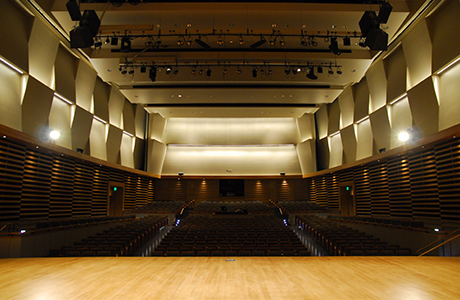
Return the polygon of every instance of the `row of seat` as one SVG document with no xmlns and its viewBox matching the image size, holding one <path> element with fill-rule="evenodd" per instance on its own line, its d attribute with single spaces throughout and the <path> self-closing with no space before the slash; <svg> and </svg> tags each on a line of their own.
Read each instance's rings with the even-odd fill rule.
<svg viewBox="0 0 460 300">
<path fill-rule="evenodd" d="M 327 217 L 338 221 L 347 222 L 362 223 L 367 224 L 383 226 L 390 227 L 402 228 L 407 229 L 427 231 L 424 225 L 424 222 L 419 220 L 403 219 L 388 218 L 374 217 L 352 216 L 336 216 L 332 215 Z"/>
<path fill-rule="evenodd" d="M 270 208 L 269 208 L 268 204 L 261 201 L 202 201 L 192 209 L 194 213 L 212 213 L 221 211 L 230 212 L 245 211 L 249 213 L 266 213 L 270 212 Z"/>
<path fill-rule="evenodd" d="M 138 207 L 132 210 L 133 213 L 173 213 L 178 214 L 183 209 L 187 207 L 192 202 L 188 203 L 184 202 L 186 201 L 154 201 L 150 203 L 140 207 Z"/>
<path fill-rule="evenodd" d="M 328 209 L 324 207 L 308 201 L 280 201 L 278 202 L 273 202 L 274 205 L 279 208 L 285 213 L 300 213 L 325 212 L 329 211 Z"/>
<path fill-rule="evenodd" d="M 37 230 L 60 229 L 67 229 L 82 226 L 103 224 L 113 222 L 126 221 L 130 221 L 135 218 L 134 214 L 129 216 L 109 217 L 103 216 L 105 217 L 75 218 L 69 218 L 52 220 L 40 221 L 36 223 L 35 228 Z"/>
<path fill-rule="evenodd" d="M 229 250 L 221 251 L 223 250 L 209 251 L 205 250 L 195 251 L 191 250 L 177 251 L 166 251 L 156 250 L 152 252 L 151 256 L 155 256 L 159 257 L 166 256 L 189 256 L 187 257 L 196 256 L 224 256 L 228 257 L 237 256 L 311 256 L 311 252 L 307 250 L 302 250 L 297 252 L 290 250 L 272 250 L 268 251 L 262 250 Z"/>
<path fill-rule="evenodd" d="M 120 225 L 84 239 L 78 242 L 73 245 L 51 250 L 50 256 L 63 256 L 67 257 L 72 256 L 128 256 L 132 255 L 141 247 L 155 235 L 157 234 L 160 229 L 168 223 L 168 218 L 156 216 L 145 216 L 147 217 L 135 219 L 131 222 L 124 225 Z"/>
<path fill-rule="evenodd" d="M 390 245 L 386 242 L 372 236 L 338 223 L 332 219 L 324 218 L 312 215 L 306 216 L 296 216 L 296 225 L 301 227 L 317 241 L 330 255 L 343 256 L 365 255 L 372 256 L 379 255 L 383 256 L 402 255 L 406 256 L 411 254 L 409 249 L 402 249 L 397 245 Z"/>
</svg>

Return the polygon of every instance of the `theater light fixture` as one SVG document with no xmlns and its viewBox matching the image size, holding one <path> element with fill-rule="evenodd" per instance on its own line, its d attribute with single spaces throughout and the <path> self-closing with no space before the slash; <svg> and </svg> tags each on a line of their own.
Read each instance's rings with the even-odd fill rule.
<svg viewBox="0 0 460 300">
<path fill-rule="evenodd" d="M 313 80 L 317 80 L 319 78 L 315 75 L 314 70 L 314 68 L 312 67 L 308 69 L 306 77 L 309 79 Z"/>
<path fill-rule="evenodd" d="M 329 48 L 333 54 L 338 55 L 342 54 L 341 53 L 341 51 L 338 46 L 337 37 L 336 39 L 335 37 L 330 39 L 330 43 Z"/>
<path fill-rule="evenodd" d="M 156 77 L 157 71 L 156 67 L 151 67 L 149 71 L 149 79 L 153 82 L 157 81 L 156 80 Z"/>
</svg>

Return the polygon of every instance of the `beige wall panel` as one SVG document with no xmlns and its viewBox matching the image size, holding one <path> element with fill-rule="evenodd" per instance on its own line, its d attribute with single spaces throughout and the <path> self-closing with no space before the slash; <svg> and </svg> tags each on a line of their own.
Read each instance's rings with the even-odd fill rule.
<svg viewBox="0 0 460 300">
<path fill-rule="evenodd" d="M 431 135 L 438 132 L 439 116 L 439 107 L 432 78 L 429 77 L 407 92 L 414 126 L 418 130 L 420 138 Z"/>
<path fill-rule="evenodd" d="M 391 137 L 391 148 L 395 148 L 404 144 L 404 142 L 400 141 L 398 138 L 399 133 L 403 131 L 407 131 L 408 128 L 412 128 L 412 118 L 408 99 L 407 97 L 395 103 L 391 107 L 391 126 L 392 130 Z"/>
<path fill-rule="evenodd" d="M 326 136 L 325 138 L 318 140 L 317 141 L 317 151 L 316 155 L 317 159 L 317 170 L 319 171 L 327 169 L 329 166 L 330 151 L 329 150 L 328 139 Z"/>
<path fill-rule="evenodd" d="M 407 87 L 409 89 L 431 76 L 432 72 L 431 66 L 432 54 L 432 45 L 426 21 L 423 19 L 419 23 L 412 27 L 408 35 L 402 40 L 402 44 L 408 68 L 410 86 Z"/>
<path fill-rule="evenodd" d="M 386 105 L 387 101 L 387 79 L 385 71 L 384 63 L 381 61 L 371 67 L 366 73 L 366 77 L 370 94 L 371 112 L 375 111 Z"/>
<path fill-rule="evenodd" d="M 297 119 L 297 124 L 299 132 L 300 137 L 299 141 L 301 142 L 305 141 L 309 139 L 314 139 L 315 137 L 315 132 L 314 115 L 312 114 L 304 114 L 302 117 Z"/>
<path fill-rule="evenodd" d="M 353 124 L 354 120 L 354 104 L 353 89 L 350 85 L 344 89 L 344 90 L 340 95 L 338 98 L 339 106 L 340 104 L 341 117 L 341 121 L 340 128 L 343 128 Z"/>
<path fill-rule="evenodd" d="M 55 88 L 54 81 L 54 66 L 59 46 L 59 40 L 45 25 L 41 20 L 37 19 L 34 22 L 29 42 L 29 74 L 33 76 L 44 84 L 53 89 Z"/>
<path fill-rule="evenodd" d="M 167 119 L 163 118 L 160 114 L 155 113 L 151 113 L 149 117 L 149 127 L 150 139 L 154 139 L 161 142 L 163 141 L 164 137 L 165 128 L 166 128 Z"/>
<path fill-rule="evenodd" d="M 106 135 L 106 129 L 107 125 L 93 118 L 93 120 L 90 135 L 90 155 L 103 160 L 107 160 L 107 156 Z"/>
<path fill-rule="evenodd" d="M 358 160 L 372 156 L 373 152 L 373 139 L 372 130 L 369 119 L 367 119 L 357 125 L 357 145 L 356 160 Z"/>
<path fill-rule="evenodd" d="M 329 140 L 330 155 L 329 162 L 329 168 L 330 168 L 342 165 L 343 161 L 343 149 L 341 135 L 340 133 L 328 138 L 330 139 Z"/>
<path fill-rule="evenodd" d="M 96 80 L 94 88 L 94 115 L 108 122 L 109 122 L 108 104 L 110 92 L 110 86 L 102 81 L 98 76 Z"/>
<path fill-rule="evenodd" d="M 2 26 L 0 33 L 0 55 L 6 58 L 24 71 L 28 71 L 29 69 L 28 43 L 31 30 L 32 30 L 33 18 L 11 0 L 0 1 L 0 18 Z"/>
<path fill-rule="evenodd" d="M 302 172 L 302 174 L 307 174 L 311 173 L 316 172 L 316 151 L 315 140 L 313 139 L 309 139 L 297 145 L 297 152 Z"/>
<path fill-rule="evenodd" d="M 93 115 L 89 112 L 77 106 L 76 107 L 72 125 L 72 149 L 75 150 L 79 148 L 83 149 L 85 154 L 89 155 L 90 151 L 89 146 L 89 137 L 93 120 Z"/>
<path fill-rule="evenodd" d="M 326 137 L 327 137 L 328 131 L 328 106 L 326 105 L 322 105 L 315 114 L 316 123 L 318 135 L 317 139 L 322 139 Z"/>
<path fill-rule="evenodd" d="M 400 96 L 406 92 L 407 74 L 407 68 L 403 48 L 399 47 L 391 53 L 384 61 L 387 77 L 387 97 L 388 103 Z"/>
<path fill-rule="evenodd" d="M 352 162 L 356 161 L 356 149 L 357 145 L 355 131 L 355 127 L 353 124 L 342 129 L 340 134 L 341 134 L 342 141 L 343 145 L 343 164 L 351 163 Z"/>
<path fill-rule="evenodd" d="M 67 49 L 60 45 L 58 51 L 55 64 L 55 91 L 59 94 L 63 96 L 67 99 L 75 103 L 75 83 L 76 73 L 78 61 L 73 55 L 69 53 Z"/>
<path fill-rule="evenodd" d="M 148 158 L 147 171 L 154 174 L 161 175 L 162 173 L 163 166 L 165 157 L 167 152 L 167 148 L 165 144 L 162 143 L 155 140 L 149 140 L 148 151 Z"/>
<path fill-rule="evenodd" d="M 135 134 L 135 127 L 134 116 L 136 107 L 127 100 L 125 98 L 125 102 L 123 112 L 123 130 L 133 135 Z"/>
<path fill-rule="evenodd" d="M 122 135 L 123 134 L 122 130 L 117 127 L 110 124 L 109 125 L 107 140 L 107 161 L 114 163 L 120 164 L 120 151 Z"/>
<path fill-rule="evenodd" d="M 460 93 L 460 86 L 459 82 L 460 74 L 460 63 L 458 63 L 443 73 L 442 73 L 439 79 L 439 100 L 440 104 L 439 111 L 439 130 L 443 130 L 460 123 L 460 101 L 459 97 Z"/>
<path fill-rule="evenodd" d="M 122 134 L 122 141 L 120 149 L 120 153 L 121 165 L 128 167 L 134 168 L 134 159 L 133 155 L 134 143 L 134 137 L 132 137 L 126 134 Z"/>
<path fill-rule="evenodd" d="M 296 144 L 299 139 L 299 135 L 295 118 L 169 118 L 167 124 L 165 132 L 165 144 L 172 144 L 211 145 L 246 145 L 269 144 Z"/>
<path fill-rule="evenodd" d="M 300 175 L 301 171 L 296 149 L 295 145 L 289 146 L 243 147 L 228 147 L 224 146 L 204 147 L 182 146 L 170 146 L 168 148 L 162 174 L 165 175 L 175 175 L 179 172 L 184 172 L 188 175 L 213 175 L 217 176 L 234 175 L 279 175 L 282 171 L 288 175 Z M 227 170 L 233 170 L 228 173 Z"/>
<path fill-rule="evenodd" d="M 134 146 L 133 159 L 134 157 L 134 167 L 135 169 L 144 170 L 145 152 L 145 143 L 144 139 L 136 138 L 134 140 L 135 145 Z"/>
<path fill-rule="evenodd" d="M 376 111 L 370 115 L 370 120 L 374 142 L 374 154 L 379 153 L 379 149 L 383 148 L 390 149 L 391 141 L 391 128 L 389 120 L 387 107 L 385 106 Z"/>
<path fill-rule="evenodd" d="M 109 106 L 109 120 L 110 124 L 117 126 L 119 128 L 123 128 L 123 118 L 122 120 L 123 113 L 123 109 L 125 101 L 125 97 L 123 95 L 116 87 L 112 86 L 110 91 Z"/>
<path fill-rule="evenodd" d="M 460 43 L 460 2 L 456 0 L 446 0 L 440 8 L 433 13 L 428 19 L 428 23 L 433 47 L 433 57 L 432 61 L 433 71 L 437 71 L 442 67 L 459 55 Z"/>
<path fill-rule="evenodd" d="M 332 103 L 331 103 L 329 107 L 328 134 L 329 135 L 339 131 L 340 125 L 340 107 L 339 102 L 337 99 Z"/>
<path fill-rule="evenodd" d="M 93 93 L 96 80 L 97 76 L 96 71 L 89 66 L 84 60 L 80 60 L 78 66 L 75 84 L 76 88 L 76 104 L 89 112 L 93 112 Z"/>
<path fill-rule="evenodd" d="M 49 127 L 60 132 L 60 137 L 55 142 L 56 144 L 69 149 L 72 149 L 71 119 L 72 106 L 58 98 L 54 96 L 51 108 L 49 118 Z"/>
<path fill-rule="evenodd" d="M 47 139 L 46 133 L 48 126 L 48 121 L 54 92 L 48 87 L 43 84 L 36 79 L 30 76 L 28 82 L 22 106 L 22 131 L 25 133 L 42 139 L 46 137 Z"/>
<path fill-rule="evenodd" d="M 140 105 L 136 105 L 135 108 L 135 136 L 141 139 L 144 139 L 145 134 L 146 120 L 147 113 L 144 108 Z"/>
<path fill-rule="evenodd" d="M 0 89 L 1 93 L 0 102 L 0 124 L 1 124 L 20 131 L 22 130 L 22 111 L 21 107 L 22 97 L 21 90 L 22 82 L 21 75 L 7 66 L 0 62 Z"/>
<path fill-rule="evenodd" d="M 369 90 L 367 82 L 367 79 L 364 77 L 360 82 L 356 84 L 352 87 L 354 91 L 353 93 L 355 97 L 354 116 L 354 120 L 355 122 L 360 120 L 368 116 L 369 112 Z"/>
</svg>

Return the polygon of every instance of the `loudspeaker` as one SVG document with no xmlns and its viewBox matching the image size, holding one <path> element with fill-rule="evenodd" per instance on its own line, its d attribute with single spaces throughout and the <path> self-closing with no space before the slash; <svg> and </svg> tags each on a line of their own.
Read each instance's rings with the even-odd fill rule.
<svg viewBox="0 0 460 300">
<path fill-rule="evenodd" d="M 377 17 L 375 12 L 373 11 L 365 11 L 360 21 L 359 20 L 359 25 L 363 36 L 367 36 L 370 29 L 378 27 L 378 24 L 376 20 Z"/>
<path fill-rule="evenodd" d="M 383 50 L 383 51 L 387 50 L 388 38 L 388 34 L 381 29 L 379 28 L 371 28 L 368 33 L 365 44 L 372 50 Z"/>
<path fill-rule="evenodd" d="M 100 24 L 100 22 L 99 18 L 94 10 L 85 10 L 80 21 L 80 26 L 87 27 L 88 27 L 93 37 L 97 35 Z"/>
<path fill-rule="evenodd" d="M 393 7 L 388 2 L 384 2 L 380 8 L 379 13 L 377 17 L 377 22 L 380 23 L 386 24 L 387 23 Z"/>
<path fill-rule="evenodd" d="M 82 16 L 78 5 L 76 1 L 77 0 L 69 0 L 66 4 L 66 6 L 72 21 L 77 21 L 81 20 L 81 16 Z"/>
<path fill-rule="evenodd" d="M 94 43 L 93 37 L 89 27 L 80 26 L 70 31 L 70 34 L 71 48 L 86 48 L 92 46 Z"/>
</svg>

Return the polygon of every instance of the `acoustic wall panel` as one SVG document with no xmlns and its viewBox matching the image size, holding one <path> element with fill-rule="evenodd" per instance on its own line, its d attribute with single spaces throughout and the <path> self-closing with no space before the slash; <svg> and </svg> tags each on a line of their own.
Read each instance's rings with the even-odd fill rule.
<svg viewBox="0 0 460 300">
<path fill-rule="evenodd" d="M 22 127 L 22 123 L 21 104 L 22 100 L 21 89 L 21 75 L 7 66 L 0 62 L 0 90 L 2 95 L 0 103 L 0 123 L 11 128 L 21 131 Z"/>
<path fill-rule="evenodd" d="M 326 105 L 322 105 L 315 114 L 316 126 L 316 127 L 318 134 L 318 139 L 322 139 L 328 136 L 328 106 Z"/>
<path fill-rule="evenodd" d="M 109 121 L 108 104 L 110 92 L 111 87 L 100 79 L 101 78 L 97 77 L 96 80 L 94 88 L 94 115 L 95 115 L 100 118 L 107 122 Z"/>
<path fill-rule="evenodd" d="M 135 135 L 137 138 L 144 139 L 145 136 L 146 122 L 147 113 L 144 108 L 140 105 L 135 105 L 135 121 L 134 119 L 135 125 Z"/>
<path fill-rule="evenodd" d="M 154 139 L 161 142 L 163 141 L 165 129 L 166 127 L 167 119 L 163 118 L 160 114 L 155 113 L 151 113 L 149 117 L 149 137 L 150 139 Z"/>
<path fill-rule="evenodd" d="M 315 130 L 314 115 L 312 114 L 304 114 L 302 117 L 297 119 L 297 125 L 300 137 L 300 142 L 306 141 L 306 140 L 315 138 Z"/>
<path fill-rule="evenodd" d="M 106 136 L 107 129 L 107 125 L 93 118 L 90 135 L 89 137 L 90 141 L 90 155 L 103 160 L 107 160 Z"/>
<path fill-rule="evenodd" d="M 136 138 L 135 136 L 134 141 L 134 149 L 133 154 L 134 164 L 134 168 L 140 170 L 145 170 L 145 153 L 146 149 L 145 148 L 145 141 L 144 139 Z"/>
<path fill-rule="evenodd" d="M 40 19 L 35 19 L 29 41 L 29 74 L 53 90 L 55 88 L 54 75 L 54 66 L 59 46 L 59 40 Z"/>
<path fill-rule="evenodd" d="M 114 163 L 120 164 L 120 150 L 122 135 L 122 130 L 117 127 L 110 124 L 109 124 L 107 140 L 107 161 Z"/>
<path fill-rule="evenodd" d="M 147 171 L 154 174 L 161 175 L 162 173 L 163 166 L 166 153 L 167 149 L 166 145 L 162 143 L 155 140 L 149 140 L 148 151 L 148 162 Z"/>
<path fill-rule="evenodd" d="M 134 149 L 134 137 L 127 135 L 128 134 L 123 134 L 122 136 L 122 140 L 120 150 L 120 157 L 121 165 L 128 167 L 134 168 L 133 147 Z"/>
<path fill-rule="evenodd" d="M 72 205 L 74 182 L 74 175 L 75 163 L 72 159 L 57 154 L 53 156 L 50 197 L 49 218 L 52 219 L 71 218 Z"/>
<path fill-rule="evenodd" d="M 460 1 L 451 0 L 449 1 L 444 1 L 442 5 L 432 14 L 428 17 L 427 21 L 431 37 L 432 45 L 432 70 L 435 72 L 441 68 L 459 55 L 460 43 L 460 32 L 458 29 L 460 25 L 460 20 L 458 17 L 460 14 Z"/>
<path fill-rule="evenodd" d="M 340 118 L 341 120 L 340 129 L 344 128 L 354 123 L 354 102 L 353 89 L 350 85 L 343 90 L 343 92 L 339 95 L 338 100 L 340 108 L 341 117 Z"/>
<path fill-rule="evenodd" d="M 52 103 L 53 95 L 53 90 L 43 84 L 30 75 L 28 82 L 22 105 L 22 132 L 43 140 L 48 139 L 48 120 Z"/>
<path fill-rule="evenodd" d="M 385 148 L 389 150 L 391 143 L 391 129 L 389 121 L 387 107 L 385 106 L 370 114 L 370 119 L 373 137 L 374 139 L 374 154 L 378 153 L 379 149 Z"/>
<path fill-rule="evenodd" d="M 326 136 L 325 138 L 318 140 L 317 141 L 317 170 L 319 171 L 327 169 L 329 166 L 329 162 L 330 154 L 329 156 L 330 151 L 329 150 L 328 139 Z"/>
<path fill-rule="evenodd" d="M 71 119 L 71 114 L 72 106 L 57 97 L 53 97 L 52 105 L 49 116 L 49 128 L 60 132 L 60 137 L 55 141 L 55 145 L 56 144 L 69 149 L 72 149 Z"/>
<path fill-rule="evenodd" d="M 375 111 L 386 105 L 387 101 L 387 79 L 384 65 L 382 61 L 380 61 L 373 65 L 372 65 L 366 73 L 366 77 L 370 94 L 370 98 L 371 108 L 370 112 Z"/>
<path fill-rule="evenodd" d="M 131 104 L 128 100 L 125 99 L 125 101 L 123 111 L 123 130 L 133 135 L 135 134 L 135 113 L 136 105 Z"/>
<path fill-rule="evenodd" d="M 0 43 L 0 55 L 4 57 L 25 71 L 29 71 L 28 50 L 28 44 L 30 33 L 32 29 L 33 17 L 28 14 L 12 1 L 0 1 L 0 18 L 2 21 L 2 25 L 6 25 L 0 31 L 0 40 L 9 42 L 4 42 Z"/>
<path fill-rule="evenodd" d="M 439 107 L 434 87 L 432 78 L 429 77 L 407 92 L 411 114 L 413 118 L 413 124 L 417 131 L 420 138 L 431 135 L 438 132 L 439 116 Z"/>
<path fill-rule="evenodd" d="M 64 47 L 61 44 L 58 49 L 57 55 L 55 63 L 55 91 L 67 99 L 75 103 L 75 83 L 77 67 L 78 63 L 78 59 L 73 55 Z"/>
<path fill-rule="evenodd" d="M 407 88 L 407 68 L 403 48 L 398 46 L 389 56 L 385 58 L 384 62 L 387 78 L 387 98 L 389 102 L 399 97 L 406 92 Z"/>
<path fill-rule="evenodd" d="M 330 135 L 335 133 L 339 131 L 340 125 L 340 110 L 339 101 L 336 99 L 334 102 L 329 105 L 329 109 L 328 128 L 328 135 Z"/>
<path fill-rule="evenodd" d="M 123 109 L 125 101 L 125 99 L 122 93 L 116 87 L 112 86 L 110 90 L 109 105 L 109 123 L 119 128 L 123 128 Z"/>
<path fill-rule="evenodd" d="M 343 145 L 342 144 L 343 150 L 343 163 L 345 164 L 350 163 L 356 161 L 356 153 L 357 146 L 355 130 L 355 126 L 353 125 L 349 125 L 341 130 L 341 137 Z"/>
<path fill-rule="evenodd" d="M 89 138 L 93 121 L 93 115 L 87 111 L 77 106 L 76 108 L 71 130 L 72 134 L 72 149 L 75 150 L 78 148 L 83 149 L 85 154 L 89 154 Z"/>
<path fill-rule="evenodd" d="M 340 133 L 328 138 L 329 140 L 330 155 L 329 162 L 329 168 L 330 168 L 342 165 L 343 161 L 343 152 L 342 141 Z"/>
<path fill-rule="evenodd" d="M 391 148 L 394 148 L 403 145 L 405 142 L 399 140 L 398 137 L 399 133 L 407 130 L 408 129 L 412 128 L 412 118 L 410 110 L 409 103 L 407 96 L 391 106 Z"/>
<path fill-rule="evenodd" d="M 372 156 L 373 152 L 373 137 L 371 125 L 369 119 L 367 119 L 357 125 L 357 145 L 356 160 L 357 160 Z"/>
<path fill-rule="evenodd" d="M 460 102 L 458 96 L 460 93 L 460 86 L 459 82 L 460 74 L 460 63 L 457 64 L 444 72 L 440 75 L 439 80 L 439 100 L 440 104 L 439 109 L 439 130 L 443 130 L 460 123 Z"/>
<path fill-rule="evenodd" d="M 368 116 L 369 112 L 369 90 L 367 82 L 367 79 L 364 77 L 360 82 L 352 86 L 355 99 L 354 122 L 356 122 Z"/>
<path fill-rule="evenodd" d="M 413 26 L 407 36 L 402 41 L 405 58 L 408 67 L 409 81 L 410 85 L 407 87 L 410 89 L 431 76 L 432 72 L 431 66 L 432 56 L 432 46 L 427 24 L 425 19 L 421 19 L 419 23 Z"/>
<path fill-rule="evenodd" d="M 76 92 L 76 104 L 87 111 L 93 113 L 93 94 L 96 81 L 97 75 L 96 71 L 86 62 L 84 60 L 80 60 L 78 65 L 76 78 L 75 82 Z"/>
<path fill-rule="evenodd" d="M 297 145 L 297 152 L 301 169 L 302 170 L 302 174 L 307 174 L 311 173 L 316 172 L 316 150 L 315 141 L 314 139 L 310 139 L 298 144 Z"/>
</svg>

